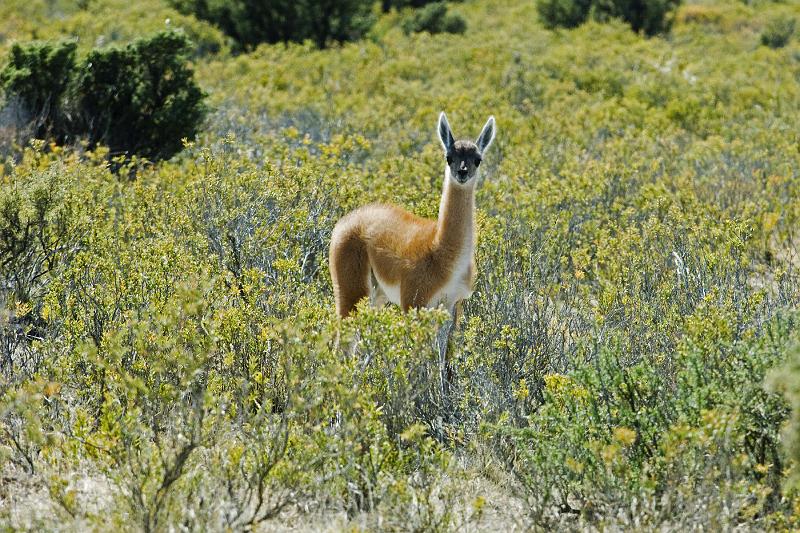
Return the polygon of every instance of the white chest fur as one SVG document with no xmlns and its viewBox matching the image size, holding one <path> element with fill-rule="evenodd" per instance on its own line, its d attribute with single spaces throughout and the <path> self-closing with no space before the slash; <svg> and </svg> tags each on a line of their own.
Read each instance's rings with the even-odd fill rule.
<svg viewBox="0 0 800 533">
<path fill-rule="evenodd" d="M 466 246 L 458 258 L 452 270 L 449 278 L 440 290 L 432 297 L 426 306 L 431 308 L 442 305 L 451 312 L 456 303 L 472 295 L 471 278 L 469 274 L 473 258 L 473 246 L 470 239 L 470 245 Z"/>
</svg>

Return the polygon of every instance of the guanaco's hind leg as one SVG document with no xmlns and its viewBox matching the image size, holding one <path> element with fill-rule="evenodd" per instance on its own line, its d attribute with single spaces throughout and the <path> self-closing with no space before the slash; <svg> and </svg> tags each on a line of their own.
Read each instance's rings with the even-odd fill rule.
<svg viewBox="0 0 800 533">
<path fill-rule="evenodd" d="M 336 227 L 334 231 L 331 242 L 329 263 L 336 303 L 337 312 L 341 318 L 347 317 L 362 298 L 369 296 L 369 276 L 370 272 L 369 261 L 366 244 L 361 237 L 354 229 Z"/>
</svg>

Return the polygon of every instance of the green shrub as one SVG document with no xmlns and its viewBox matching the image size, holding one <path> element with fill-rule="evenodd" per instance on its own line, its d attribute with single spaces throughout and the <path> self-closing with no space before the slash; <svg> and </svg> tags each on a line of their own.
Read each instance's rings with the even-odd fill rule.
<svg viewBox="0 0 800 533">
<path fill-rule="evenodd" d="M 668 31 L 671 27 L 674 10 L 681 4 L 682 0 L 595 0 L 593 7 L 594 16 L 599 20 L 611 18 L 620 18 L 629 24 L 634 32 L 638 33 L 642 32 L 647 35 L 654 35 Z"/>
<path fill-rule="evenodd" d="M 85 196 L 76 194 L 75 184 L 79 176 L 60 166 L 30 172 L 23 181 L 12 180 L 0 186 L 0 335 L 4 339 L 0 346 L 0 381 L 3 375 L 16 380 L 37 372 L 40 360 L 31 349 L 30 340 L 43 337 L 46 333 L 47 323 L 43 316 L 43 295 L 49 291 L 49 281 L 68 265 L 81 246 L 82 236 L 88 230 L 81 206 L 86 200 Z M 88 172 L 79 177 L 85 183 L 93 180 Z M 31 150 L 26 157 L 35 160 Z"/>
<path fill-rule="evenodd" d="M 620 18 L 630 25 L 633 31 L 653 35 L 668 31 L 671 25 L 673 13 L 682 0 L 539 0 L 537 7 L 540 16 L 545 26 L 551 29 L 558 27 L 572 28 L 581 24 L 591 17 L 601 21 L 613 18 Z"/>
<path fill-rule="evenodd" d="M 797 467 L 800 461 L 800 345 L 795 343 L 787 351 L 787 360 L 783 365 L 773 370 L 768 377 L 767 382 L 768 388 L 781 393 L 790 407 L 790 414 L 782 433 L 782 444 L 787 458 L 793 463 L 794 467 L 790 469 L 784 487 L 788 493 L 796 493 L 800 488 L 800 472 Z"/>
<path fill-rule="evenodd" d="M 792 17 L 787 17 L 783 16 L 771 19 L 762 32 L 760 36 L 760 40 L 762 45 L 775 49 L 784 47 L 788 44 L 794 34 L 796 23 L 796 19 Z"/>
<path fill-rule="evenodd" d="M 446 2 L 434 2 L 428 4 L 412 13 L 404 20 L 402 25 L 403 29 L 406 34 L 422 32 L 427 32 L 432 34 L 443 33 L 450 33 L 461 34 L 466 31 L 466 22 L 462 16 L 452 13 L 448 13 L 448 8 Z"/>
<path fill-rule="evenodd" d="M 559 27 L 570 28 L 576 27 L 582 24 L 588 19 L 591 6 L 593 0 L 539 0 L 536 5 L 540 18 L 547 29 L 554 29 Z"/>
<path fill-rule="evenodd" d="M 318 47 L 322 48 L 332 41 L 340 42 L 358 39 L 368 31 L 374 21 L 371 12 L 372 1 L 366 0 L 282 0 L 267 2 L 256 0 L 174 0 L 174 5 L 181 11 L 216 24 L 243 48 L 250 49 L 261 43 L 313 40 Z"/>
<path fill-rule="evenodd" d="M 168 158 L 182 149 L 182 138 L 194 138 L 205 116 L 204 95 L 193 79 L 193 72 L 186 65 L 190 44 L 184 33 L 168 31 L 137 40 L 123 48 L 96 49 L 76 66 L 75 43 L 16 45 L 12 48 L 11 59 L 0 78 L 7 99 L 19 100 L 26 113 L 34 118 L 36 126 L 34 135 L 42 138 L 51 137 L 60 142 L 84 137 L 91 147 L 101 144 L 108 145 L 112 155 L 137 154 L 152 159 Z"/>
<path fill-rule="evenodd" d="M 782 316 L 767 327 L 768 335 L 748 345 L 736 345 L 727 337 L 724 313 L 705 308 L 689 320 L 695 330 L 678 351 L 675 369 L 660 368 L 652 361 L 627 364 L 622 353 L 611 349 L 598 355 L 598 359 L 572 375 L 551 374 L 544 377 L 543 403 L 529 418 L 527 428 L 507 430 L 508 460 L 514 462 L 516 475 L 529 494 L 532 516 L 541 526 L 553 526 L 547 508 L 575 509 L 576 503 L 606 515 L 613 509 L 629 508 L 631 494 L 644 499 L 637 513 L 643 523 L 653 519 L 662 511 L 647 501 L 655 494 L 670 502 L 669 516 L 683 520 L 696 520 L 696 505 L 711 505 L 722 496 L 734 507 L 730 511 L 716 510 L 727 524 L 737 523 L 739 513 L 772 512 L 779 501 L 778 492 L 783 464 L 778 446 L 777 429 L 786 417 L 786 406 L 777 395 L 765 393 L 761 384 L 765 374 L 782 356 L 796 319 Z"/>
<path fill-rule="evenodd" d="M 466 33 L 467 25 L 466 21 L 460 14 L 450 13 L 444 17 L 441 28 L 441 32 L 445 33 L 460 34 Z"/>
<path fill-rule="evenodd" d="M 226 50 L 226 36 L 210 24 L 182 14 L 170 6 L 168 0 L 141 0 L 134 2 L 122 0 L 3 0 L 0 4 L 0 52 L 5 52 L 1 43 L 24 42 L 33 40 L 50 41 L 71 38 L 77 40 L 79 52 L 84 52 L 93 47 L 115 44 L 126 44 L 138 38 L 169 29 L 185 31 L 194 45 L 192 57 L 204 57 Z"/>
<path fill-rule="evenodd" d="M 152 159 L 168 158 L 182 149 L 182 138 L 195 138 L 207 110 L 203 104 L 204 95 L 194 81 L 192 71 L 185 65 L 190 48 L 189 40 L 180 32 L 162 32 L 151 37 L 138 40 L 124 47 L 94 50 L 87 57 L 75 81 L 75 94 L 76 112 L 81 122 L 78 130 L 86 134 L 91 145 L 100 143 L 108 146 L 112 154 L 133 153 Z"/>
<path fill-rule="evenodd" d="M 37 42 L 26 45 L 16 44 L 12 46 L 8 63 L 0 73 L 0 87 L 8 97 L 18 99 L 16 103 L 22 107 L 22 111 L 34 124 L 33 135 L 40 139 L 53 134 L 60 135 L 65 134 L 65 109 L 68 104 L 63 100 L 75 68 L 75 54 L 78 43 L 72 42 L 51 43 L 45 42 Z"/>
<path fill-rule="evenodd" d="M 393 8 L 397 9 L 408 8 L 408 7 L 417 8 L 433 3 L 437 3 L 441 0 L 381 0 L 381 7 L 383 12 L 388 12 Z"/>
</svg>

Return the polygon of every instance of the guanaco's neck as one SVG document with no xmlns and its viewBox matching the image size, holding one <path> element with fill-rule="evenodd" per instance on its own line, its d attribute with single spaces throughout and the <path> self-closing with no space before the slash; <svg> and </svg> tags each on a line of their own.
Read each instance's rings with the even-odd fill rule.
<svg viewBox="0 0 800 533">
<path fill-rule="evenodd" d="M 469 186 L 459 186 L 454 184 L 449 174 L 450 170 L 446 167 L 444 184 L 440 207 L 436 235 L 433 243 L 437 249 L 449 255 L 455 255 L 466 248 L 471 252 L 474 245 L 475 177 Z"/>
</svg>

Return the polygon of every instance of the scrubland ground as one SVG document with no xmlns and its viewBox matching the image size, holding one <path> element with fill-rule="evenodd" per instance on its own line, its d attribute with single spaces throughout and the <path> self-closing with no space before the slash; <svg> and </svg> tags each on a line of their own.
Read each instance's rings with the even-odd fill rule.
<svg viewBox="0 0 800 533">
<path fill-rule="evenodd" d="M 235 57 L 216 28 L 175 12 L 160 0 L 71 2 L 7 0 L 0 5 L 0 53 L 14 40 L 78 35 L 80 48 L 123 41 L 167 25 L 185 30 L 196 42 L 194 69 L 213 110 L 201 135 L 169 162 L 119 161 L 112 173 L 103 152 L 32 142 L 18 152 L 3 127 L 0 208 L 0 528 L 8 530 L 552 530 L 759 530 L 800 528 L 793 407 L 800 402 L 798 223 L 800 216 L 800 45 L 761 46 L 761 36 L 775 19 L 800 16 L 800 3 L 723 1 L 681 6 L 670 34 L 644 39 L 619 22 L 590 23 L 573 30 L 545 31 L 532 1 L 476 0 L 452 5 L 469 24 L 465 35 L 403 35 L 395 13 L 382 17 L 367 39 L 321 51 L 306 45 L 269 45 Z M 442 393 L 434 338 L 445 314 L 367 308 L 341 325 L 335 318 L 326 254 L 331 228 L 344 212 L 369 201 L 391 201 L 427 217 L 437 213 L 443 169 L 434 121 L 446 109 L 457 136 L 474 138 L 490 113 L 497 117 L 498 137 L 488 153 L 478 197 L 478 283 L 453 340 L 454 386 Z"/>
</svg>

